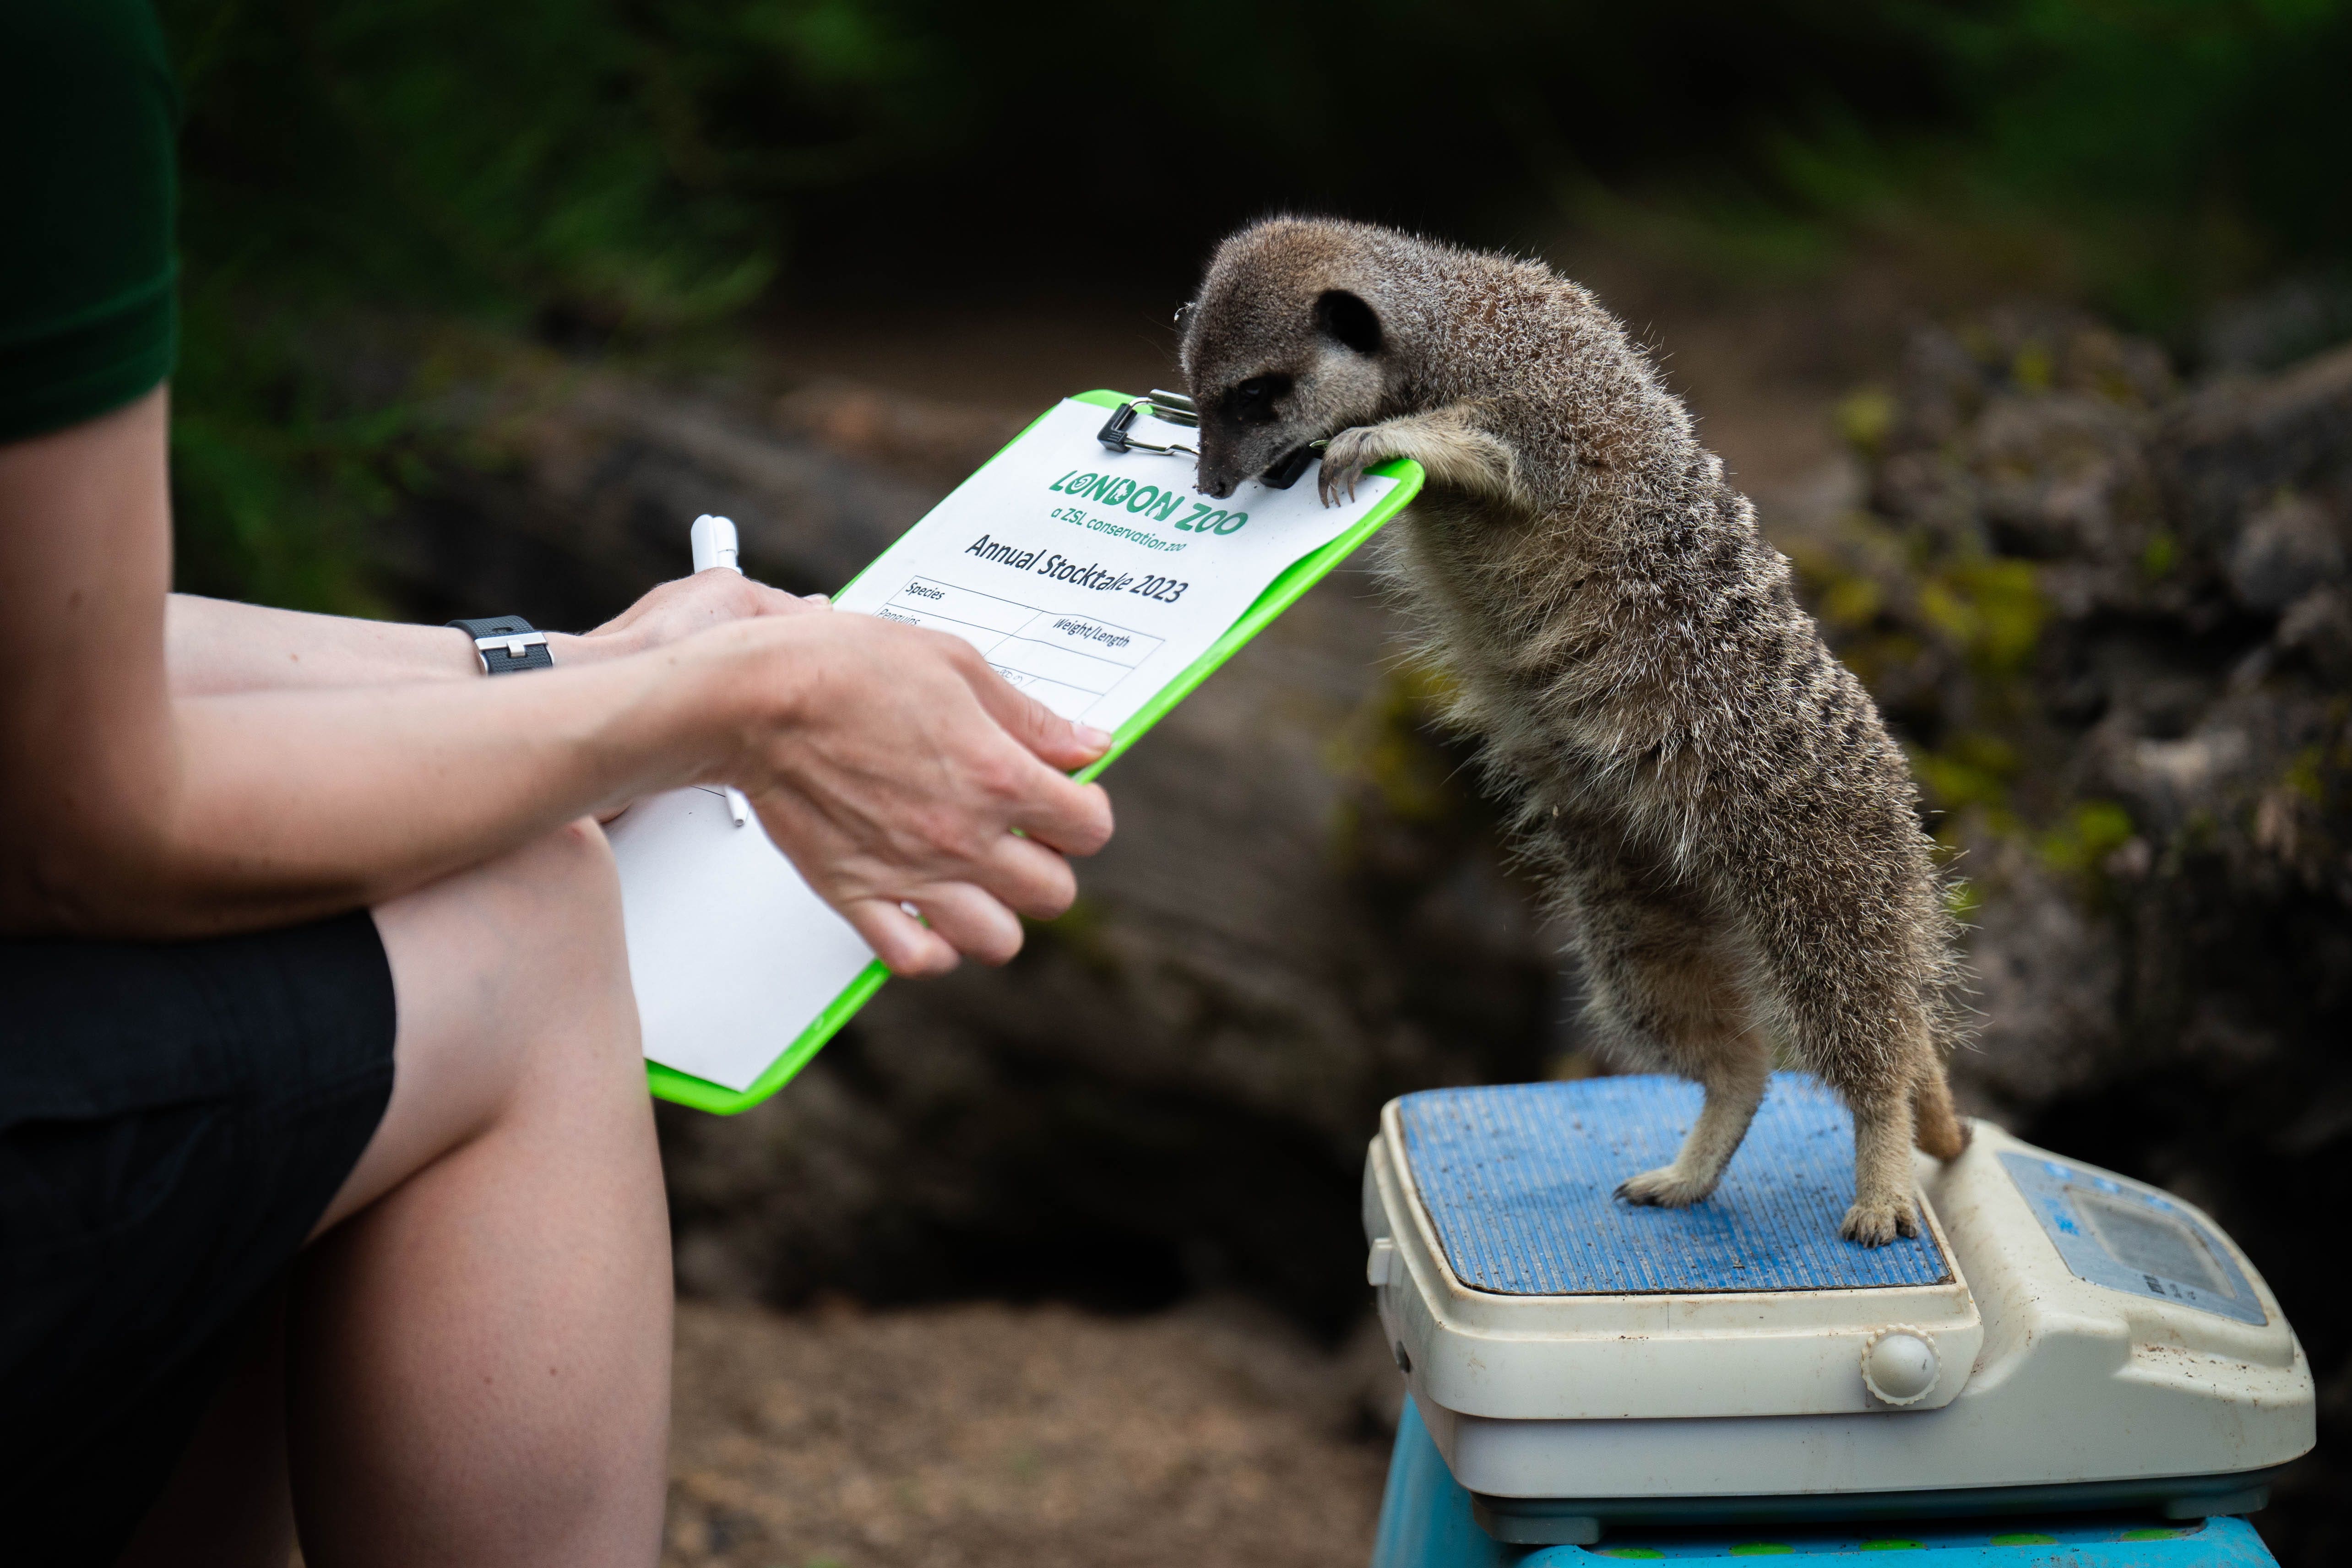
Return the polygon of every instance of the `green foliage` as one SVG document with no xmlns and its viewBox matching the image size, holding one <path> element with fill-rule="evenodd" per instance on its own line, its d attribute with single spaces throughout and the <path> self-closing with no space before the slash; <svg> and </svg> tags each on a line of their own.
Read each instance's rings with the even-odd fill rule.
<svg viewBox="0 0 2352 1568">
<path fill-rule="evenodd" d="M 2168 329 L 2214 297 L 2287 267 L 2339 267 L 2352 254 L 2352 204 L 2341 200 L 2342 171 L 2352 157 L 2352 126 L 2338 107 L 2352 64 L 2352 0 L 1990 0 L 1965 5 L 1912 0 L 1883 9 L 1913 31 L 1953 112 L 1923 135 L 1875 136 L 1851 116 L 1834 113 L 1779 147 L 1774 183 L 1789 204 L 1840 225 L 1895 221 L 1941 231 L 2011 229 L 2032 249 L 2063 254 L 2067 270 L 2105 308 L 2137 327 Z"/>
<path fill-rule="evenodd" d="M 1834 539 L 1796 541 L 1792 559 L 1806 602 L 1814 608 L 1841 658 L 1874 692 L 1902 734 L 1927 806 L 1938 820 L 1937 836 L 1954 843 L 1965 812 L 2004 832 L 2019 829 L 2022 804 L 2016 797 L 2029 765 L 2017 742 L 2020 723 L 2030 718 L 2032 674 L 2050 612 L 2033 562 L 1993 555 L 1925 529 L 1905 529 L 1866 514 L 1853 514 Z"/>
<path fill-rule="evenodd" d="M 1897 410 L 1894 396 L 1884 388 L 1865 386 L 1842 400 L 1834 413 L 1840 435 L 1859 459 L 1874 461 L 1882 453 L 1893 428 Z"/>
<path fill-rule="evenodd" d="M 2135 823 L 2124 806 L 2107 800 L 2089 800 L 2076 802 L 2056 826 L 2043 835 L 2040 846 L 2044 861 L 2057 870 L 2084 875 L 2096 872 L 2110 854 L 2134 837 Z"/>
<path fill-rule="evenodd" d="M 2021 672 L 2038 643 L 2047 608 L 2040 591 L 2034 567 L 2030 561 L 1995 558 L 1963 558 L 1944 563 L 1920 587 L 1918 604 L 1923 618 L 1961 649 L 1982 677 L 2003 680 Z"/>
<path fill-rule="evenodd" d="M 719 320 L 759 298 L 783 256 L 794 195 L 870 171 L 920 140 L 951 105 L 929 53 L 849 0 L 520 0 L 488 7 L 442 0 L 159 0 L 181 66 L 186 321 L 175 396 L 174 476 L 182 586 L 305 608 L 366 612 L 365 534 L 425 474 L 409 388 L 329 362 L 320 334 L 357 311 L 452 311 L 595 341 Z"/>
<path fill-rule="evenodd" d="M 1973 808 L 1981 809 L 1990 819 L 2005 827 L 2014 822 L 2009 801 L 2010 786 L 2020 767 L 2015 747 L 1997 735 L 1967 730 L 1948 737 L 1942 746 L 1932 751 L 1916 751 L 1911 760 L 1931 808 L 1940 812 L 1956 813 Z"/>
<path fill-rule="evenodd" d="M 2352 13 L 2340 0 L 2010 0 L 1983 9 L 1936 11 L 1930 27 L 1956 63 L 1995 165 L 2047 198 L 2166 204 L 2190 192 L 2201 197 L 2242 196 L 2285 234 L 2314 243 L 2347 237 L 2347 216 L 2330 196 L 2344 136 L 2337 102 Z"/>
<path fill-rule="evenodd" d="M 1322 0 L 1280 7 L 1211 0 L 1176 10 L 1043 0 L 1018 12 L 927 0 L 157 0 L 184 81 L 184 245 L 192 295 L 179 443 L 188 559 L 211 585 L 320 605 L 358 602 L 351 538 L 403 488 L 401 390 L 325 371 L 310 346 L 319 322 L 384 309 L 464 314 L 573 346 L 630 342 L 738 319 L 788 270 L 974 289 L 1098 281 L 1147 266 L 1175 286 L 1218 229 L 1274 206 L 1328 206 L 1506 244 L 1548 231 L 1562 206 L 1755 279 L 1817 267 L 1854 236 L 1911 227 L 1958 249 L 1962 229 L 2067 262 L 2105 302 L 2158 322 L 2270 268 L 2352 256 L 2352 204 L 2338 199 L 2352 126 L 2334 107 L 2352 58 L 2352 0 L 1704 0 L 1667 9 L 1577 0 Z M 1846 434 L 1866 449 L 1874 408 L 1857 402 Z"/>
<path fill-rule="evenodd" d="M 394 505 L 401 481 L 416 477 L 403 447 L 410 422 L 405 404 L 354 409 L 333 398 L 290 341 L 289 325 L 238 323 L 215 294 L 196 288 L 184 301 L 184 343 L 175 380 L 172 444 L 178 586 L 188 591 L 331 612 L 368 615 L 380 609 L 360 574 L 362 530 Z"/>
<path fill-rule="evenodd" d="M 601 330 L 708 320 L 751 301 L 772 277 L 782 250 L 792 194 L 871 170 L 936 122 L 941 110 L 927 53 L 845 0 L 677 0 L 636 6 L 615 0 L 516 0 L 493 7 L 436 0 L 163 0 L 164 20 L 184 59 L 187 248 L 199 267 L 240 269 L 274 291 L 569 314 Z"/>
</svg>

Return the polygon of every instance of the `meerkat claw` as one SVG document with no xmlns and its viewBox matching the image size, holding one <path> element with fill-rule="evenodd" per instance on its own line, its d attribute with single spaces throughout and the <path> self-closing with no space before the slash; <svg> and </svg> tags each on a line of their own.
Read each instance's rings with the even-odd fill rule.
<svg viewBox="0 0 2352 1568">
<path fill-rule="evenodd" d="M 1681 1174 L 1675 1167 L 1670 1166 L 1630 1176 L 1614 1190 L 1616 1197 L 1630 1204 L 1670 1207 L 1687 1207 L 1706 1198 L 1712 1190 L 1712 1184 L 1704 1185 Z"/>
<path fill-rule="evenodd" d="M 1869 1249 L 1888 1244 L 1897 1237 L 1915 1238 L 1919 1234 L 1916 1217 L 1909 1202 L 1865 1204 L 1858 1200 L 1847 1212 L 1839 1228 L 1842 1238 Z"/>
<path fill-rule="evenodd" d="M 1366 467 L 1374 459 L 1367 445 L 1362 427 L 1344 431 L 1332 438 L 1326 446 L 1318 476 L 1318 494 L 1325 506 L 1336 505 L 1342 495 L 1352 503 L 1358 484 Z"/>
</svg>

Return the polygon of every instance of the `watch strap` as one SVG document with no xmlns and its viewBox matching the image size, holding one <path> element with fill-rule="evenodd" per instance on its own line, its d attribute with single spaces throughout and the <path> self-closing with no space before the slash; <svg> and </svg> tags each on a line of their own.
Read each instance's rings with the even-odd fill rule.
<svg viewBox="0 0 2352 1568">
<path fill-rule="evenodd" d="M 546 636 L 520 616 L 509 616 L 454 620 L 446 624 L 467 633 L 473 641 L 485 673 L 492 676 L 554 667 Z"/>
</svg>

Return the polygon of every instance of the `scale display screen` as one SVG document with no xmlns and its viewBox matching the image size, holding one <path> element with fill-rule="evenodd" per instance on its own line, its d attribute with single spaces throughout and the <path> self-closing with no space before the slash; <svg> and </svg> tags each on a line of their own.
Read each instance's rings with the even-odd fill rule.
<svg viewBox="0 0 2352 1568">
<path fill-rule="evenodd" d="M 2053 1159 L 2004 1152 L 2000 1160 L 2073 1273 L 2090 1283 L 2175 1301 L 2254 1325 L 2267 1322 L 2266 1313 L 2226 1248 L 2198 1219 L 2160 1194 Z"/>
</svg>

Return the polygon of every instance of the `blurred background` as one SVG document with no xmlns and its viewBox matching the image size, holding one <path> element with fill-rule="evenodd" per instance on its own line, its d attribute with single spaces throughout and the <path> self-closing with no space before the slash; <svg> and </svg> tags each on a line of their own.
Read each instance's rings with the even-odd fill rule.
<svg viewBox="0 0 2352 1568">
<path fill-rule="evenodd" d="M 1336 212 L 1545 258 L 1591 284 L 1653 349 L 1799 569 L 1808 600 L 1895 722 L 1969 886 L 1982 1035 L 1954 1069 L 1969 1106 L 2051 1147 L 2168 1186 L 2218 1215 L 2284 1298 L 2320 1375 L 2323 1442 L 2260 1523 L 2290 1566 L 2352 1558 L 2352 1479 L 2326 1446 L 2352 1415 L 2352 1323 L 2334 1286 L 2352 1141 L 2352 6 L 2342 0 L 1742 0 L 1634 7 L 1580 0 L 980 6 L 919 0 L 159 0 L 183 81 L 186 330 L 174 437 L 182 587 L 304 608 L 426 619 L 504 611 L 580 629 L 685 567 L 688 519 L 730 512 L 756 571 L 797 591 L 832 590 L 1055 395 L 1171 382 L 1173 311 L 1220 233 L 1268 211 Z M 785 1094 L 741 1119 L 665 1113 L 683 1304 L 671 1564 L 1361 1563 L 1367 1550 L 1397 1382 L 1368 1325 L 1355 1183 L 1379 1104 L 1412 1088 L 1599 1071 L 1575 1026 L 1576 981 L 1509 867 L 1370 578 L 1342 570 L 1258 641 L 1111 775 L 1122 835 L 1011 970 L 889 988 Z"/>
</svg>

